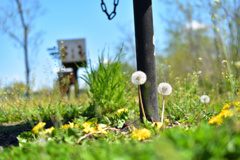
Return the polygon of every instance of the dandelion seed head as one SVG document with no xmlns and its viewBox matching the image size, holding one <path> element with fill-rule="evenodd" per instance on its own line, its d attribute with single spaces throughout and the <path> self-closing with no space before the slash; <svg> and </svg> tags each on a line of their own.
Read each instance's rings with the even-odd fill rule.
<svg viewBox="0 0 240 160">
<path fill-rule="evenodd" d="M 203 103 L 209 103 L 210 101 L 210 100 L 209 96 L 205 95 L 203 95 L 202 97 L 201 95 L 200 101 Z"/>
<path fill-rule="evenodd" d="M 141 71 L 137 71 L 133 73 L 131 79 L 133 84 L 137 85 L 141 85 L 145 83 L 147 79 L 147 77 L 145 73 Z"/>
<path fill-rule="evenodd" d="M 163 95 L 170 95 L 172 91 L 172 88 L 170 84 L 163 82 L 159 84 L 158 88 L 158 92 Z"/>
</svg>

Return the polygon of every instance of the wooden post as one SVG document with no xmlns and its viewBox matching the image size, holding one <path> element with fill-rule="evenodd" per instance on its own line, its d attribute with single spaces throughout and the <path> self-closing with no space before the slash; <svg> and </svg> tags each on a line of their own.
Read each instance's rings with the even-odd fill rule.
<svg viewBox="0 0 240 160">
<path fill-rule="evenodd" d="M 73 81 L 75 88 L 75 97 L 78 98 L 79 92 L 78 75 L 77 77 L 78 66 L 76 65 L 82 66 L 86 66 L 84 64 L 80 63 L 76 64 L 78 63 L 63 63 L 63 65 L 67 68 L 72 68 L 73 69 L 74 79 L 74 83 Z"/>
<path fill-rule="evenodd" d="M 156 73 L 155 54 L 153 28 L 152 5 L 152 1 L 150 0 L 133 0 L 134 11 L 135 31 L 136 50 L 137 64 L 137 70 L 139 70 L 145 72 L 147 76 L 147 80 L 145 84 L 141 86 L 141 90 L 144 109 L 146 113 L 146 116 L 149 121 L 153 121 L 156 122 L 160 121 L 159 112 L 158 100 L 157 87 Z M 143 116 L 141 111 L 140 116 L 141 120 Z"/>
</svg>

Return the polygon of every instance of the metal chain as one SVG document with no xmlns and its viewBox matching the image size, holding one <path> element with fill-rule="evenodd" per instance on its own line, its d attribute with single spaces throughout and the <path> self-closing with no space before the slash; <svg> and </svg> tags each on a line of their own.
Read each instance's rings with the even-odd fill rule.
<svg viewBox="0 0 240 160">
<path fill-rule="evenodd" d="M 104 13 L 105 11 L 105 13 L 110 21 L 111 20 L 116 16 L 116 8 L 119 3 L 119 0 L 114 0 L 114 4 L 113 2 L 114 6 L 114 10 L 109 14 L 107 11 L 107 8 L 105 2 L 104 4 L 104 0 L 101 0 L 101 8 Z"/>
</svg>

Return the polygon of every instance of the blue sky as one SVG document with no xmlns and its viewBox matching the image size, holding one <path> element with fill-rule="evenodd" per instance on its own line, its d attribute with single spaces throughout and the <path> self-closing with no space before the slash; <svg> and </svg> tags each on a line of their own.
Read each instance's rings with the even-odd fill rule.
<svg viewBox="0 0 240 160">
<path fill-rule="evenodd" d="M 124 36 L 124 32 L 120 30 L 121 26 L 126 31 L 130 33 L 134 33 L 133 0 L 120 0 L 117 9 L 117 15 L 113 20 L 109 21 L 101 9 L 101 0 L 96 1 L 86 0 L 50 0 L 41 0 L 41 6 L 45 9 L 45 13 L 36 19 L 34 25 L 34 31 L 43 31 L 42 38 L 43 41 L 39 47 L 38 52 L 30 56 L 31 81 L 34 82 L 33 86 L 35 90 L 43 87 L 44 86 L 52 87 L 54 79 L 56 79 L 57 75 L 53 70 L 58 66 L 58 62 L 51 57 L 46 49 L 57 45 L 57 40 L 64 39 L 68 39 L 85 38 L 86 40 L 88 58 L 95 64 L 97 63 L 97 57 L 101 54 L 103 49 L 107 50 L 105 56 L 109 50 L 111 56 L 116 53 L 116 46 L 120 43 Z M 25 82 L 25 66 L 24 62 L 23 49 L 15 46 L 15 41 L 7 36 L 9 35 L 0 32 L 0 80 L 1 86 L 6 86 L 16 81 L 21 82 Z M 163 28 L 159 28 L 164 25 L 161 24 L 160 13 L 163 9 L 157 0 L 153 0 L 153 15 L 154 23 L 155 43 L 157 48 L 160 48 L 162 44 L 163 46 L 162 39 L 164 35 Z M 113 8 L 113 0 L 105 0 L 109 13 Z M 80 69 L 79 74 L 83 73 L 84 69 Z M 82 86 L 84 82 L 80 81 L 80 86 Z M 3 2 L 9 0 L 0 0 Z"/>
</svg>

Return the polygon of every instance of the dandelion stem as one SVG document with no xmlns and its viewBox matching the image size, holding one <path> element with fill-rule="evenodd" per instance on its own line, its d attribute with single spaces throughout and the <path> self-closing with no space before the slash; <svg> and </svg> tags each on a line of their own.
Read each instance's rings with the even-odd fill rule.
<svg viewBox="0 0 240 160">
<path fill-rule="evenodd" d="M 165 100 L 165 96 L 163 94 L 163 105 L 162 110 L 161 121 L 163 124 L 164 111 Z"/>
<path fill-rule="evenodd" d="M 207 104 L 205 102 L 205 108 L 207 113 Z"/>
<path fill-rule="evenodd" d="M 142 112 L 144 117 L 146 118 L 145 112 L 143 106 L 142 98 L 141 93 L 140 85 L 138 85 L 139 87 L 139 94 L 141 107 Z"/>
</svg>

